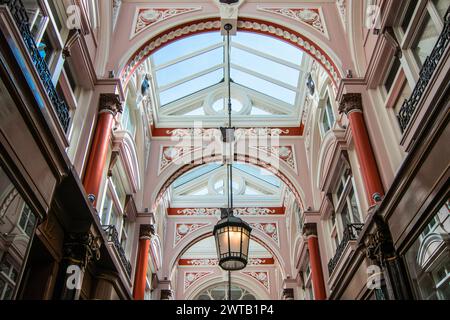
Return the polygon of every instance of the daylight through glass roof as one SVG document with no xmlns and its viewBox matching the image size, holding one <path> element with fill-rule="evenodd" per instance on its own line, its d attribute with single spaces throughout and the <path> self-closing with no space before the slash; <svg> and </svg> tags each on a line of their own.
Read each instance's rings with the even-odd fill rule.
<svg viewBox="0 0 450 320">
<path fill-rule="evenodd" d="M 156 87 L 159 94 L 159 105 L 163 107 L 174 103 L 197 92 L 210 88 L 227 84 L 229 76 L 232 82 L 243 90 L 249 90 L 275 99 L 291 106 L 295 105 L 298 97 L 299 89 L 299 82 L 303 73 L 300 67 L 303 59 L 303 52 L 289 44 L 271 37 L 254 33 L 240 32 L 231 38 L 231 51 L 229 56 L 226 50 L 226 37 L 222 37 L 219 32 L 210 32 L 192 36 L 172 43 L 154 53 L 151 57 L 151 61 Z M 231 57 L 231 75 L 227 74 L 226 63 Z M 266 112 L 256 110 L 251 114 L 262 115 Z M 191 111 L 192 116 L 200 113 L 197 111 Z"/>
</svg>

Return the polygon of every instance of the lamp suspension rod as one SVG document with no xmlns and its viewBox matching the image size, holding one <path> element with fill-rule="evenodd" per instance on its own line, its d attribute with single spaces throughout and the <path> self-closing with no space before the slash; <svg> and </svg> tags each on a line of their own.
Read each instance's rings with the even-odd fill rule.
<svg viewBox="0 0 450 320">
<path fill-rule="evenodd" d="M 232 301 L 230 300 L 232 300 L 231 297 L 231 271 L 228 271 L 228 300 Z"/>
<path fill-rule="evenodd" d="M 228 111 L 229 129 L 231 129 L 232 123 L 232 111 L 231 88 L 231 56 L 230 35 L 230 31 L 232 28 L 232 24 L 226 24 L 224 27 L 227 32 L 227 61 L 228 83 Z M 230 141 L 230 155 L 231 159 L 227 166 L 228 186 L 228 200 L 229 214 L 233 215 L 233 188 L 232 183 L 233 179 L 232 172 L 232 162 L 234 158 L 234 153 L 232 154 L 233 149 Z"/>
</svg>

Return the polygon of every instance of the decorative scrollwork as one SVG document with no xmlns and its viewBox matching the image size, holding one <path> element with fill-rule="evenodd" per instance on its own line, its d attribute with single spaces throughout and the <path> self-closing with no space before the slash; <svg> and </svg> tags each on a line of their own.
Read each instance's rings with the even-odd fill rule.
<svg viewBox="0 0 450 320">
<path fill-rule="evenodd" d="M 70 122 L 70 115 L 69 108 L 64 100 L 60 98 L 52 81 L 52 76 L 46 62 L 40 54 L 30 29 L 29 19 L 25 8 L 20 0 L 0 0 L 0 5 L 7 5 L 14 19 L 21 34 L 25 44 L 29 52 L 31 58 L 41 79 L 43 85 L 51 101 L 63 129 L 67 134 Z"/>
<path fill-rule="evenodd" d="M 343 236 L 343 238 L 336 250 L 335 256 L 329 261 L 328 266 L 329 275 L 331 275 L 333 272 L 347 245 L 351 240 L 357 240 L 359 235 L 362 230 L 364 226 L 364 224 L 348 224 L 344 231 Z"/>
<path fill-rule="evenodd" d="M 402 131 L 405 131 L 409 124 L 428 84 L 434 73 L 450 41 L 450 8 L 446 12 L 444 28 L 438 39 L 436 44 L 431 53 L 426 59 L 424 64 L 421 70 L 419 79 L 409 99 L 405 100 L 401 108 L 397 117 Z"/>
<path fill-rule="evenodd" d="M 114 246 L 117 251 L 119 257 L 121 261 L 123 266 L 127 272 L 128 276 L 131 276 L 132 267 L 131 264 L 126 256 L 125 252 L 119 241 L 119 236 L 116 227 L 112 225 L 105 225 L 104 227 L 103 225 L 103 230 L 107 233 L 108 239 L 109 242 L 113 243 Z"/>
</svg>

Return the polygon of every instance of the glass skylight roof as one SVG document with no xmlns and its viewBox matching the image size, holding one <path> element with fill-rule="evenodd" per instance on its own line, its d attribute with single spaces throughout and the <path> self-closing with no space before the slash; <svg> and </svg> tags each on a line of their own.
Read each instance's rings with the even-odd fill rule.
<svg viewBox="0 0 450 320">
<path fill-rule="evenodd" d="M 159 96 L 159 103 L 161 107 L 172 104 L 197 92 L 214 87 L 225 86 L 228 81 L 228 75 L 226 69 L 227 54 L 226 49 L 226 38 L 221 36 L 219 32 L 212 32 L 192 36 L 176 41 L 159 50 L 151 56 L 152 69 L 154 74 L 155 83 Z M 239 32 L 236 36 L 231 37 L 231 81 L 245 90 L 250 90 L 276 99 L 292 106 L 296 104 L 299 91 L 299 81 L 303 73 L 300 67 L 303 59 L 302 51 L 287 43 L 271 37 L 254 33 Z M 201 114 L 197 111 L 190 111 L 191 115 Z M 261 115 L 265 112 L 253 112 L 252 114 Z"/>
</svg>

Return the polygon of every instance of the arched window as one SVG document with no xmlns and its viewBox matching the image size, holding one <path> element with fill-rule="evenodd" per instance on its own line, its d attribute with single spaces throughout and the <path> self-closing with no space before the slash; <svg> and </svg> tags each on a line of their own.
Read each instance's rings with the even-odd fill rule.
<svg viewBox="0 0 450 320">
<path fill-rule="evenodd" d="M 228 300 L 228 287 L 226 283 L 215 285 L 205 290 L 199 294 L 197 296 L 194 300 Z M 231 286 L 231 296 L 232 300 L 257 300 L 256 296 L 245 289 L 239 286 Z"/>
<path fill-rule="evenodd" d="M 327 133 L 333 128 L 335 121 L 335 117 L 332 105 L 329 97 L 327 97 L 326 103 L 321 113 L 320 120 L 320 127 L 322 136 L 323 136 Z"/>
</svg>

